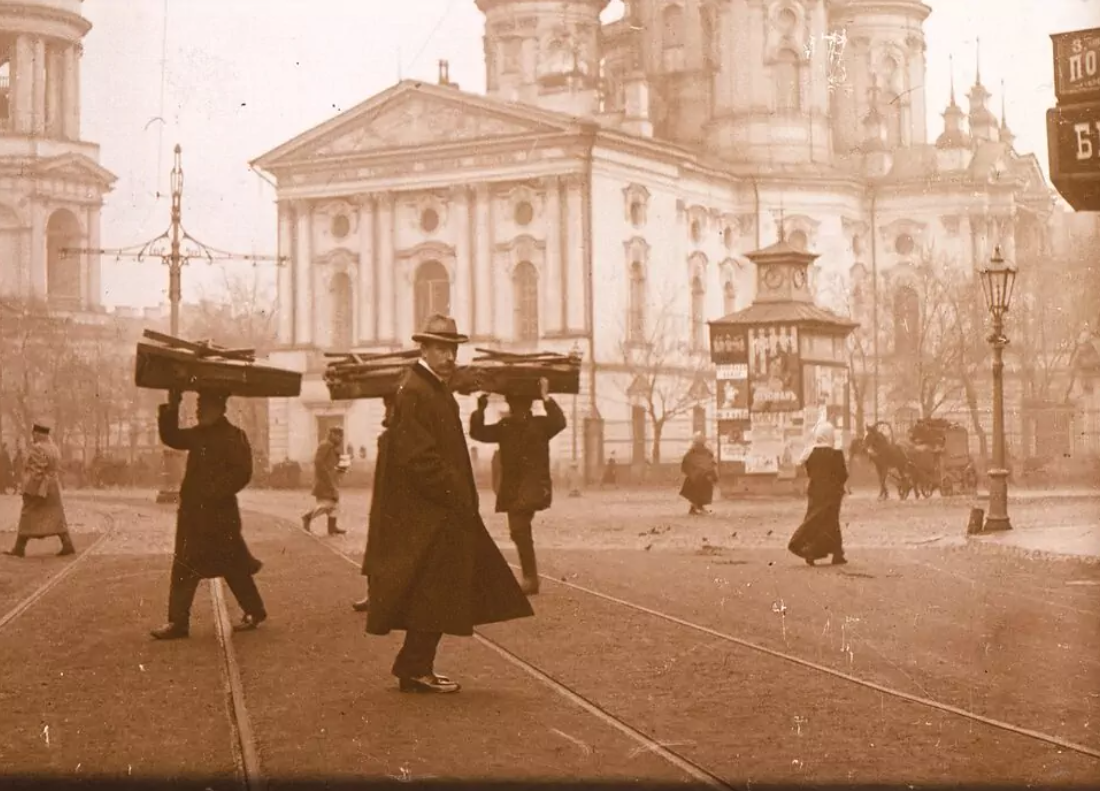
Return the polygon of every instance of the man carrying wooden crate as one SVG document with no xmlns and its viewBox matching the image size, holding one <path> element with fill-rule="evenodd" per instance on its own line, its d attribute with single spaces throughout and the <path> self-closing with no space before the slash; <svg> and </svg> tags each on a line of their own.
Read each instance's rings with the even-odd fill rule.
<svg viewBox="0 0 1100 791">
<path fill-rule="evenodd" d="M 539 592 L 539 579 L 533 542 L 532 525 L 534 514 L 550 507 L 552 499 L 549 441 L 566 428 L 566 419 L 560 407 L 549 395 L 549 383 L 545 377 L 539 381 L 539 397 L 546 411 L 546 416 L 534 416 L 531 411 L 533 398 L 512 393 L 506 396 L 511 413 L 495 424 L 485 425 L 485 410 L 489 397 L 483 394 L 479 397 L 478 406 L 470 417 L 470 437 L 476 441 L 499 444 L 501 474 L 495 512 L 507 513 L 510 536 L 516 546 L 522 569 L 521 589 L 529 596 Z"/>
</svg>

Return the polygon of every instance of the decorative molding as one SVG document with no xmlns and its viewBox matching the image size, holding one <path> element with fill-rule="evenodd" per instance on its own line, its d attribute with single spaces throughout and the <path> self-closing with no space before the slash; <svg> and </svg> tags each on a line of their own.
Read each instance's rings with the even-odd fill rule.
<svg viewBox="0 0 1100 791">
<path fill-rule="evenodd" d="M 504 255 L 506 263 L 504 269 L 510 275 L 518 264 L 525 261 L 534 265 L 539 273 L 541 281 L 544 268 L 546 240 L 537 239 L 528 234 L 521 234 L 506 242 L 495 244 L 495 253 Z"/>
<path fill-rule="evenodd" d="M 821 222 L 812 218 L 807 215 L 788 215 L 783 218 L 783 223 L 784 235 L 787 237 L 796 231 L 801 231 L 806 237 L 808 250 L 816 249 L 817 245 L 818 232 Z"/>
<path fill-rule="evenodd" d="M 354 271 L 358 266 L 360 257 L 358 253 L 342 246 L 331 249 L 326 253 L 313 256 L 312 263 L 316 266 L 330 268 L 335 272 L 345 272 Z"/>
<path fill-rule="evenodd" d="M 635 236 L 623 243 L 626 270 L 629 278 L 630 269 L 634 263 L 639 263 L 642 267 L 644 276 L 648 279 L 648 264 L 650 255 L 651 247 L 644 237 Z"/>
<path fill-rule="evenodd" d="M 945 215 L 941 216 L 941 223 L 947 233 L 953 236 L 958 235 L 960 228 L 960 217 L 957 215 Z"/>
<path fill-rule="evenodd" d="M 812 49 L 808 46 L 809 22 L 807 11 L 803 4 L 794 0 L 778 0 L 769 4 L 766 12 L 765 31 L 764 62 L 769 65 L 776 63 L 781 51 L 789 50 L 795 53 L 801 65 L 808 63 Z M 784 32 L 779 20 L 780 16 L 788 11 L 794 14 L 796 20 L 790 30 Z"/>
<path fill-rule="evenodd" d="M 402 201 L 401 208 L 407 209 L 407 224 L 411 228 L 424 233 L 434 234 L 447 227 L 449 216 L 451 189 L 435 190 L 418 193 Z M 427 209 L 432 209 L 439 215 L 439 225 L 431 231 L 424 231 L 421 227 L 421 216 Z"/>
</svg>

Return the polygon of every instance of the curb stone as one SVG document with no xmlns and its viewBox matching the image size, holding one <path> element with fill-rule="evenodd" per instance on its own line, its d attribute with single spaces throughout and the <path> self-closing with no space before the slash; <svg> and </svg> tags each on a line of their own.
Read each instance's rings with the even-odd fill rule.
<svg viewBox="0 0 1100 791">
<path fill-rule="evenodd" d="M 949 545 L 948 548 L 977 553 L 986 552 L 1024 558 L 1024 559 L 1057 562 L 1076 562 L 1087 565 L 1100 566 L 1100 557 L 1093 555 L 1083 555 L 1022 547 L 1017 545 L 984 541 L 980 536 L 968 538 L 965 543 L 954 545 Z"/>
</svg>

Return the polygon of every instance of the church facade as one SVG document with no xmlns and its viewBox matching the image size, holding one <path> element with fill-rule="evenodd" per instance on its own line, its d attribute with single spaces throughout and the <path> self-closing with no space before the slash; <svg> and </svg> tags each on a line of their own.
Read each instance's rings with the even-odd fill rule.
<svg viewBox="0 0 1100 791">
<path fill-rule="evenodd" d="M 1011 130 L 988 108 L 989 94 L 977 73 L 965 113 L 952 96 L 940 135 L 928 139 L 924 95 L 926 5 L 913 0 L 632 0 L 621 20 L 600 22 L 607 0 L 476 0 L 485 17 L 486 96 L 463 92 L 441 68 L 439 85 L 404 81 L 260 157 L 253 164 L 277 180 L 280 252 L 292 261 L 278 273 L 279 363 L 306 372 L 301 398 L 271 404 L 271 458 L 306 462 L 329 424 L 342 423 L 355 445 L 372 446 L 382 417 L 378 403 L 330 401 L 322 379 L 326 351 L 373 351 L 408 346 L 416 326 L 431 312 L 451 313 L 478 346 L 515 350 L 582 351 L 585 362 L 580 396 L 563 399 L 572 427 L 554 440 L 557 459 L 581 461 L 590 475 L 613 449 L 622 464 L 654 460 L 654 431 L 662 431 L 663 460 L 678 458 L 694 430 L 714 431 L 713 381 L 706 323 L 747 306 L 756 295 L 756 273 L 745 255 L 779 240 L 819 255 L 810 280 L 820 302 L 869 326 L 893 314 L 898 331 L 874 346 L 885 377 L 921 318 L 913 282 L 923 260 L 971 273 L 986 262 L 998 244 L 1010 261 L 1049 246 L 1052 197 L 1034 156 L 1015 152 Z M 864 408 L 883 417 L 903 403 L 879 385 Z"/>
</svg>

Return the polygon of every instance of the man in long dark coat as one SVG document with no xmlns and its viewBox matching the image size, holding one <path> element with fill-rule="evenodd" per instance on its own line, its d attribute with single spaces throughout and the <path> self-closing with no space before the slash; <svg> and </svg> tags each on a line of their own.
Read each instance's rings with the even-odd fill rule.
<svg viewBox="0 0 1100 791">
<path fill-rule="evenodd" d="M 368 520 L 368 539 L 361 571 L 362 575 L 368 579 L 368 595 L 352 604 L 353 609 L 358 612 L 365 612 L 369 611 L 370 553 L 370 536 L 379 529 L 381 518 L 383 498 L 385 494 L 387 485 L 385 462 L 387 457 L 389 427 L 391 423 L 394 403 L 394 396 L 384 396 L 383 401 L 385 413 L 382 423 L 383 430 L 377 439 L 377 454 L 373 480 L 371 505 Z"/>
<path fill-rule="evenodd" d="M 435 672 L 434 661 L 442 634 L 470 636 L 474 626 L 533 615 L 533 611 L 480 517 L 478 495 L 459 407 L 447 384 L 455 368 L 457 345 L 469 339 L 458 333 L 454 319 L 437 314 L 429 317 L 423 330 L 412 338 L 421 345 L 422 358 L 413 366 L 396 396 L 384 459 L 386 483 L 377 521 L 370 526 L 366 562 L 371 590 L 366 632 L 382 636 L 396 629 L 407 632 L 392 669 L 403 692 L 457 693 L 459 684 Z"/>
<path fill-rule="evenodd" d="M 345 471 L 340 462 L 343 449 L 344 431 L 339 427 L 331 427 L 326 438 L 319 444 L 315 452 L 314 469 L 314 482 L 312 493 L 316 501 L 316 507 L 302 516 L 302 526 L 305 531 L 310 532 L 310 526 L 313 519 L 323 515 L 327 515 L 327 531 L 329 535 L 339 535 L 347 532 L 338 527 L 339 503 L 339 480 Z"/>
<path fill-rule="evenodd" d="M 527 396 L 507 395 L 510 413 L 495 424 L 485 425 L 485 410 L 489 397 L 483 394 L 478 401 L 478 408 L 470 416 L 470 437 L 476 441 L 499 444 L 501 474 L 496 501 L 496 513 L 507 513 L 510 536 L 516 547 L 522 570 L 521 590 L 528 595 L 538 594 L 539 580 L 533 541 L 532 524 L 535 513 L 549 508 L 552 502 L 552 480 L 550 470 L 549 441 L 566 428 L 566 419 L 559 405 L 549 396 L 547 379 L 541 379 L 539 383 L 541 399 L 547 412 L 545 416 L 534 416 L 531 411 L 532 399 Z"/>
<path fill-rule="evenodd" d="M 712 504 L 714 485 L 717 481 L 717 464 L 713 453 L 706 445 L 705 437 L 700 431 L 694 435 L 692 446 L 682 460 L 681 471 L 686 476 L 679 494 L 690 502 L 689 515 L 708 514 L 706 506 Z"/>
<path fill-rule="evenodd" d="M 69 533 L 61 493 L 60 479 L 61 457 L 60 451 L 50 438 L 48 426 L 34 424 L 32 428 L 32 441 L 26 462 L 22 470 L 22 505 L 15 546 L 4 553 L 16 557 L 24 557 L 28 541 L 56 536 L 61 543 L 60 557 L 76 553 Z"/>
<path fill-rule="evenodd" d="M 180 489 L 174 555 L 171 573 L 167 624 L 150 632 L 154 638 L 164 640 L 188 637 L 191 605 L 201 579 L 223 577 L 244 612 L 241 622 L 232 627 L 237 631 L 252 630 L 268 617 L 253 577 L 263 565 L 252 556 L 243 538 L 241 518 L 236 495 L 249 484 L 252 474 L 252 453 L 246 433 L 225 419 L 227 394 L 218 392 L 199 392 L 197 426 L 185 429 L 179 427 L 180 392 L 170 392 L 168 402 L 159 408 L 158 427 L 161 441 L 171 449 L 188 451 L 185 472 Z"/>
</svg>

